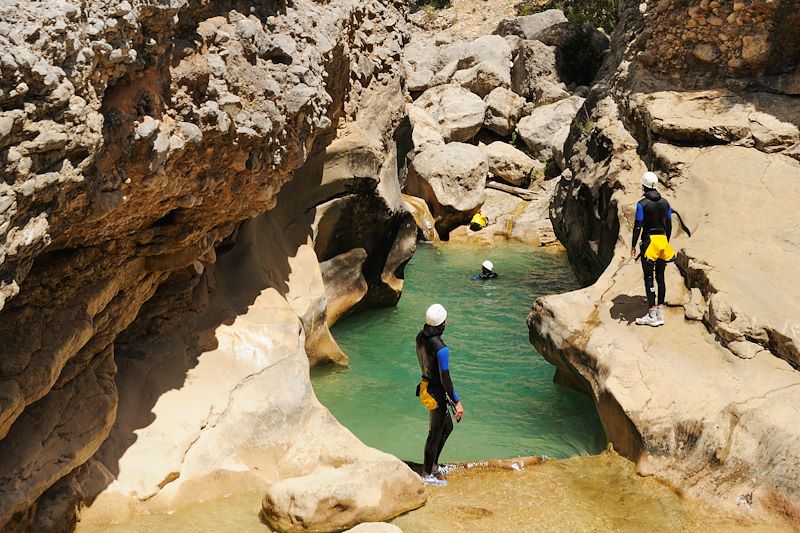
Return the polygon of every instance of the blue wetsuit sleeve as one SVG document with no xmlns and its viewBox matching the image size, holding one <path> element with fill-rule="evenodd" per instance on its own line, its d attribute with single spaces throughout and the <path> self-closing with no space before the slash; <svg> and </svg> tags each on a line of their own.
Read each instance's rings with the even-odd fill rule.
<svg viewBox="0 0 800 533">
<path fill-rule="evenodd" d="M 632 249 L 636 247 L 638 241 L 640 236 L 644 219 L 644 213 L 642 205 L 639 203 L 637 203 L 636 208 L 636 212 L 633 232 L 632 241 Z"/>
<path fill-rule="evenodd" d="M 439 366 L 441 381 L 447 393 L 454 402 L 458 402 L 459 398 L 455 390 L 450 377 L 449 368 L 449 350 L 447 346 L 444 346 L 436 353 Z"/>
<path fill-rule="evenodd" d="M 669 241 L 672 231 L 672 217 L 673 213 L 671 208 L 672 207 L 668 208 L 665 231 L 667 240 Z"/>
</svg>

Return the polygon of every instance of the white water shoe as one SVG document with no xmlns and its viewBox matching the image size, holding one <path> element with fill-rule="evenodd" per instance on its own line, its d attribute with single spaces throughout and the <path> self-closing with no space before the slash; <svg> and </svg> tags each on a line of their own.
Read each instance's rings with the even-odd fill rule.
<svg viewBox="0 0 800 533">
<path fill-rule="evenodd" d="M 637 325 L 647 325 L 655 327 L 663 325 L 664 323 L 663 319 L 659 319 L 657 315 L 653 316 L 648 312 L 645 316 L 637 318 L 635 321 Z"/>
<path fill-rule="evenodd" d="M 433 475 L 436 476 L 446 476 L 450 473 L 455 469 L 455 465 L 440 465 L 434 470 Z"/>
<path fill-rule="evenodd" d="M 421 474 L 420 479 L 424 484 L 434 486 L 445 486 L 449 483 L 445 480 L 437 479 L 434 475 L 423 476 Z"/>
</svg>

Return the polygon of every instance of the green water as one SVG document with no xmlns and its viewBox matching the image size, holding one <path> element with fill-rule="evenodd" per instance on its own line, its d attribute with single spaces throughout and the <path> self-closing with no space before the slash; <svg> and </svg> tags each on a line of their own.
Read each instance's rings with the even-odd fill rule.
<svg viewBox="0 0 800 533">
<path fill-rule="evenodd" d="M 448 325 L 443 337 L 451 352 L 451 375 L 465 409 L 464 417 L 449 439 L 441 460 L 464 461 L 525 455 L 542 455 L 558 458 L 597 453 L 605 447 L 605 438 L 591 398 L 552 383 L 554 368 L 538 354 L 528 341 L 526 319 L 532 302 L 539 296 L 579 288 L 563 253 L 504 243 L 488 250 L 455 244 L 421 245 L 406 269 L 405 291 L 397 307 L 371 311 L 343 319 L 333 329 L 333 334 L 350 359 L 350 367 L 313 369 L 311 379 L 318 397 L 344 425 L 367 444 L 406 460 L 420 462 L 427 430 L 427 413 L 413 393 L 420 374 L 413 344 L 428 305 L 437 302 L 448 308 Z M 492 260 L 501 278 L 488 281 L 472 281 L 484 259 Z"/>
</svg>

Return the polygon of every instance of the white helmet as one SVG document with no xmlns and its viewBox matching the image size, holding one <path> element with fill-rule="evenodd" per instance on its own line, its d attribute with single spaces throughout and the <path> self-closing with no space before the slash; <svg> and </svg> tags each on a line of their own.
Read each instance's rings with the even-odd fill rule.
<svg viewBox="0 0 800 533">
<path fill-rule="evenodd" d="M 650 171 L 646 171 L 641 178 L 641 182 L 643 186 L 647 188 L 654 189 L 658 183 L 658 178 L 656 174 Z"/>
<path fill-rule="evenodd" d="M 482 267 L 483 267 L 488 270 L 493 270 L 493 264 L 491 261 L 487 260 L 482 263 Z"/>
<path fill-rule="evenodd" d="M 447 311 L 442 305 L 437 303 L 432 305 L 427 309 L 426 314 L 425 321 L 427 325 L 434 326 L 438 326 L 445 322 L 447 315 Z"/>
</svg>

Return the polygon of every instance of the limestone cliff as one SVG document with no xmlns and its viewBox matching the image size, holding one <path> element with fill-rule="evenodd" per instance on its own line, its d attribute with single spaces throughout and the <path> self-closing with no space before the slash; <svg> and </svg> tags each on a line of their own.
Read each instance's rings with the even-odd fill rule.
<svg viewBox="0 0 800 533">
<path fill-rule="evenodd" d="M 740 512 L 771 512 L 800 521 L 800 395 L 800 310 L 796 279 L 800 279 L 797 200 L 800 195 L 800 100 L 797 39 L 800 28 L 796 1 L 717 2 L 660 0 L 643 2 L 621 1 L 621 18 L 602 75 L 573 123 L 564 152 L 570 168 L 562 174 L 551 208 L 554 230 L 568 251 L 575 270 L 591 286 L 573 293 L 538 300 L 529 318 L 531 341 L 557 369 L 557 379 L 593 394 L 608 437 L 615 448 L 637 462 L 639 471 L 668 479 L 691 496 L 705 498 Z M 662 191 L 675 209 L 672 242 L 678 253 L 677 267 L 669 267 L 666 326 L 637 328 L 633 319 L 646 311 L 641 266 L 628 261 L 634 206 L 641 194 L 640 175 L 648 168 L 659 173 Z"/>
<path fill-rule="evenodd" d="M 400 197 L 394 135 L 403 113 L 400 55 L 405 34 L 401 3 L 387 0 L 125 1 L 116 0 L 32 2 L 11 0 L 0 5 L 0 432 L 0 527 L 60 530 L 67 526 L 80 499 L 92 498 L 120 474 L 115 463 L 153 407 L 152 399 L 134 397 L 179 388 L 200 368 L 199 355 L 224 348 L 227 337 L 262 358 L 229 374 L 220 398 L 199 396 L 209 408 L 188 418 L 164 469 L 145 473 L 129 496 L 145 500 L 179 477 L 194 479 L 218 470 L 242 470 L 207 459 L 181 466 L 181 459 L 206 427 L 223 427 L 234 394 L 255 373 L 267 383 L 283 379 L 280 371 L 264 372 L 282 361 L 288 362 L 296 396 L 285 408 L 292 423 L 282 427 L 264 416 L 275 404 L 263 403 L 255 420 L 272 426 L 279 437 L 249 436 L 230 442 L 226 453 L 260 442 L 261 460 L 281 458 L 276 442 L 311 429 L 326 414 L 308 386 L 308 363 L 345 360 L 328 330 L 328 323 L 354 307 L 394 303 L 400 295 L 403 266 L 412 252 L 416 228 Z M 344 457 L 323 446 L 317 463 L 305 447 L 293 468 L 271 469 L 261 483 L 310 474 L 313 465 L 358 463 L 357 450 Z M 245 257 L 240 239 L 257 247 L 260 261 L 233 287 L 217 281 L 217 257 Z M 266 326 L 262 319 L 236 319 L 249 309 L 276 316 L 272 325 L 289 337 L 276 345 L 241 340 L 248 322 Z M 406 490 L 397 511 L 419 504 L 418 481 L 395 460 L 384 456 L 375 463 Z M 331 446 L 359 447 L 335 421 L 325 419 Z M 92 460 L 116 423 L 116 437 Z M 337 258 L 352 257 L 349 269 L 336 269 Z"/>
</svg>

